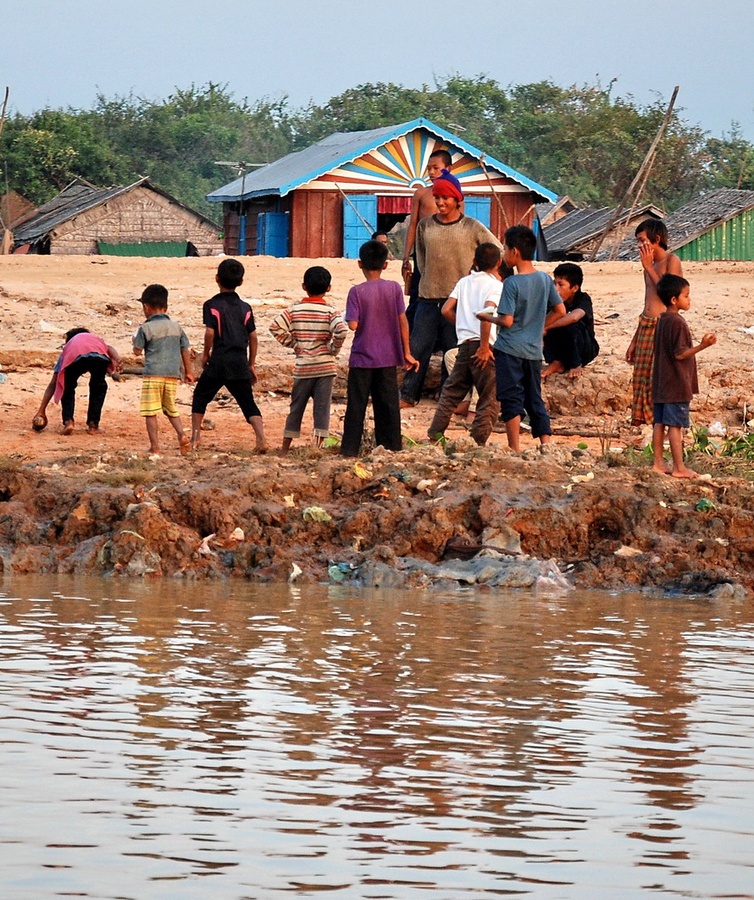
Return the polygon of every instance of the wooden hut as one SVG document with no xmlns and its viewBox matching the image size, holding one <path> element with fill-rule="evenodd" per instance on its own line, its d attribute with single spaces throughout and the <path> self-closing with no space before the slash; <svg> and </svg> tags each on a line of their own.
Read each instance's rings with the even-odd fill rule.
<svg viewBox="0 0 754 900">
<path fill-rule="evenodd" d="M 575 209 L 542 229 L 547 248 L 548 260 L 553 261 L 569 260 L 578 262 L 589 258 L 615 213 L 614 208 L 602 208 L 598 209 Z M 647 205 L 639 208 L 625 210 L 618 218 L 610 232 L 603 240 L 598 258 L 609 259 L 616 253 L 628 236 L 632 239 L 636 225 L 648 218 L 662 218 L 663 212 L 655 206 Z"/>
<path fill-rule="evenodd" d="M 304 150 L 290 154 L 255 171 L 245 173 L 207 196 L 208 201 L 224 203 L 225 253 L 312 258 L 357 256 L 359 246 L 377 230 L 389 231 L 409 215 L 412 197 L 418 186 L 428 184 L 424 176 L 430 154 L 440 148 L 451 153 L 453 173 L 460 179 L 466 199 L 466 213 L 481 221 L 499 236 L 511 224 L 535 225 L 535 203 L 557 200 L 552 192 L 422 117 L 407 123 L 360 132 L 336 133 Z"/>
<path fill-rule="evenodd" d="M 754 260 L 754 190 L 718 189 L 701 195 L 665 218 L 669 236 L 668 248 L 683 260 L 690 261 L 735 260 L 748 261 Z M 634 241 L 625 241 L 617 259 L 638 259 L 638 252 Z"/>
<path fill-rule="evenodd" d="M 14 230 L 15 251 L 43 254 L 100 254 L 159 256 L 211 255 L 221 251 L 220 226 L 182 203 L 143 177 L 129 186 L 104 189 L 96 187 L 78 178 Z"/>
</svg>

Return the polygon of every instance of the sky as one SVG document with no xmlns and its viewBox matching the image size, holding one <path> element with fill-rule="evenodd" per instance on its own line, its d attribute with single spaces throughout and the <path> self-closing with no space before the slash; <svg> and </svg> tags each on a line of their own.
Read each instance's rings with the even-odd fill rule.
<svg viewBox="0 0 754 900">
<path fill-rule="evenodd" d="M 165 98 L 175 89 L 214 82 L 227 86 L 237 100 L 288 97 L 292 107 L 321 104 L 345 90 L 366 82 L 391 82 L 408 87 L 431 86 L 447 75 L 488 76 L 503 86 L 549 80 L 560 86 L 616 82 L 612 90 L 643 105 L 670 99 L 674 86 L 680 86 L 677 105 L 684 120 L 720 137 L 737 121 L 745 137 L 754 143 L 754 2 L 750 0 L 684 0 L 673 2 L 628 3 L 615 0 L 516 0 L 403 0 L 262 0 L 224 0 L 215 4 L 190 0 L 37 0 L 33 5 L 0 0 L 0 89 L 10 88 L 9 110 L 27 114 L 46 107 L 92 108 L 99 92 L 110 97 L 132 94 L 156 101 Z"/>
</svg>

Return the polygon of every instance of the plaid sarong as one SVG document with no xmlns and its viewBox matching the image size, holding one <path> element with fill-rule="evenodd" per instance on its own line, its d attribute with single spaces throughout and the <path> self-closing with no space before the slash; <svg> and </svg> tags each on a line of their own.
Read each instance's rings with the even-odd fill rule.
<svg viewBox="0 0 754 900">
<path fill-rule="evenodd" d="M 655 334 L 658 318 L 645 316 L 641 314 L 636 334 L 636 342 L 632 383 L 632 410 L 631 425 L 638 426 L 647 424 L 653 425 L 652 373 L 654 357 Z"/>
</svg>

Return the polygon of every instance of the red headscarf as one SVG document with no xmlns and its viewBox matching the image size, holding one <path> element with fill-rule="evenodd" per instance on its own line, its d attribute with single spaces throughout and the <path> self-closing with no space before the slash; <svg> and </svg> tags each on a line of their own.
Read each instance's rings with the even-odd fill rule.
<svg viewBox="0 0 754 900">
<path fill-rule="evenodd" d="M 454 197 L 460 202 L 464 199 L 460 183 L 458 179 L 450 173 L 448 169 L 444 168 L 441 174 L 434 182 L 432 188 L 433 195 L 439 197 Z"/>
</svg>

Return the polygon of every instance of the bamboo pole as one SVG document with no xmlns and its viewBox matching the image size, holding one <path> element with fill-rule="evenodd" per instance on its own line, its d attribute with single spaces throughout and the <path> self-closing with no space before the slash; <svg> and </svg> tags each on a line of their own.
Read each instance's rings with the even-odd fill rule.
<svg viewBox="0 0 754 900">
<path fill-rule="evenodd" d="M 680 86 L 676 86 L 674 90 L 666 112 L 660 127 L 640 167 L 626 192 L 591 253 L 588 261 L 593 262 L 606 237 L 610 233 L 625 207 L 629 197 L 633 194 L 635 188 L 642 179 L 647 168 L 651 169 L 657 148 L 670 120 Z"/>
<path fill-rule="evenodd" d="M 504 206 L 498 194 L 495 190 L 484 159 L 485 155 L 486 154 L 482 153 L 479 160 L 493 196 L 495 199 L 499 209 L 502 215 L 504 224 L 506 229 L 510 226 Z"/>
</svg>

